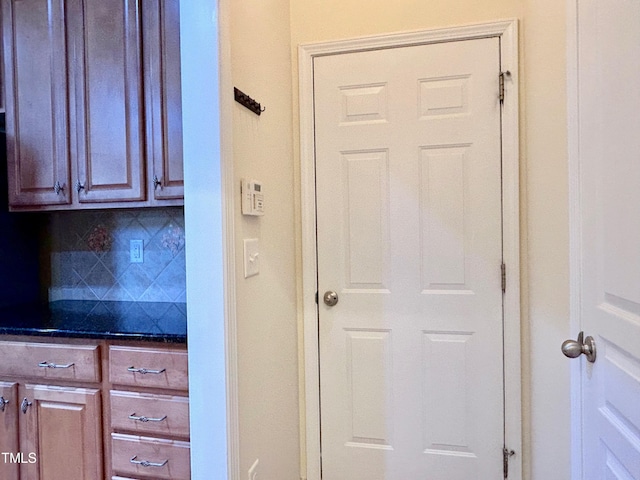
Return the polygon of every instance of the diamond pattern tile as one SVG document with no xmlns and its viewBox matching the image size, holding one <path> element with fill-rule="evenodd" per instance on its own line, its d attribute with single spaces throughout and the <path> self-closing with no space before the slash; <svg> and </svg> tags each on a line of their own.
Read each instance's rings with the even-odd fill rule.
<svg viewBox="0 0 640 480">
<path fill-rule="evenodd" d="M 186 289 L 184 247 L 184 213 L 181 207 L 168 208 L 66 212 L 58 212 L 51 215 L 49 229 L 51 240 L 51 284 L 49 292 L 50 300 L 96 299 L 113 301 L 184 302 L 186 298 Z M 132 239 L 141 239 L 144 243 L 144 263 L 130 264 L 128 241 Z"/>
</svg>

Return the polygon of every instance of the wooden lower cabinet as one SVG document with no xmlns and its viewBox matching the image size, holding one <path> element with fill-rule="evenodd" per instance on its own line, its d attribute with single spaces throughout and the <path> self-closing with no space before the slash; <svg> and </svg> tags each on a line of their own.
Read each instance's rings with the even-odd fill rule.
<svg viewBox="0 0 640 480">
<path fill-rule="evenodd" d="M 101 480 L 104 476 L 102 414 L 100 379 L 99 347 L 95 345 L 62 344 L 31 341 L 0 341 L 0 357 L 4 359 L 0 366 L 0 417 L 0 478 L 12 480 Z"/>
<path fill-rule="evenodd" d="M 130 344 L 66 339 L 68 343 L 48 342 L 13 337 L 0 341 L 0 355 L 7 362 L 0 362 L 0 480 L 186 480 L 190 478 L 190 457 L 186 351 L 185 347 Z"/>
<path fill-rule="evenodd" d="M 24 458 L 21 464 L 21 478 L 32 480 L 82 480 L 103 478 L 102 452 L 101 405 L 100 390 L 91 388 L 57 387 L 53 386 L 25 384 L 19 386 L 20 412 L 20 452 Z"/>
<path fill-rule="evenodd" d="M 82 480 L 103 478 L 101 413 L 100 389 L 23 384 L 14 382 L 0 382 L 0 416 L 0 479 L 5 480 Z"/>
<path fill-rule="evenodd" d="M 18 429 L 18 384 L 14 382 L 0 382 L 0 425 L 0 450 L 2 457 L 0 460 L 0 478 L 4 480 L 19 480 L 19 470 L 20 464 L 16 454 L 20 452 Z M 13 458 L 10 454 L 14 454 Z"/>
<path fill-rule="evenodd" d="M 190 450 L 188 442 L 130 435 L 113 433 L 112 440 L 113 470 L 135 478 L 145 478 L 175 480 L 190 480 Z"/>
<path fill-rule="evenodd" d="M 164 346 L 152 347 L 111 346 L 109 350 L 109 379 L 113 387 L 108 398 L 110 406 L 110 427 L 111 466 L 113 479 L 190 480 L 190 461 L 187 356 L 185 349 L 168 348 Z"/>
<path fill-rule="evenodd" d="M 116 431 L 124 431 L 146 436 L 189 438 L 189 412 L 188 397 L 152 394 L 124 391 L 112 391 L 110 396 L 111 406 L 111 426 Z"/>
</svg>

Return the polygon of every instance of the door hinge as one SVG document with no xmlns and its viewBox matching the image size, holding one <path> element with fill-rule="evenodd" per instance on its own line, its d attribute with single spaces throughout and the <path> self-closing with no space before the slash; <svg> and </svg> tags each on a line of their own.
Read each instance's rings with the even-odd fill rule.
<svg viewBox="0 0 640 480">
<path fill-rule="evenodd" d="M 503 262 L 501 265 L 501 286 L 503 294 L 505 291 L 506 293 L 506 266 Z"/>
<path fill-rule="evenodd" d="M 315 296 L 315 303 L 318 304 L 319 302 L 319 296 L 318 291 L 316 291 Z"/>
<path fill-rule="evenodd" d="M 511 72 L 509 71 L 504 71 L 506 72 L 501 72 L 499 75 L 499 100 L 502 105 L 504 103 L 505 95 L 505 77 L 507 77 L 511 76 Z"/>
<path fill-rule="evenodd" d="M 503 468 L 504 478 L 506 479 L 508 478 L 509 462 L 509 458 L 515 455 L 516 452 L 513 450 L 511 450 L 504 446 L 503 451 Z"/>
</svg>

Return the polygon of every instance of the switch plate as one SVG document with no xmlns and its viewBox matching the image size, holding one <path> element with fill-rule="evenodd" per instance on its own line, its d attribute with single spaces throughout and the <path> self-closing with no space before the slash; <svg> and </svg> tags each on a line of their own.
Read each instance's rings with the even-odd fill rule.
<svg viewBox="0 0 640 480">
<path fill-rule="evenodd" d="M 255 275 L 259 274 L 260 259 L 259 256 L 259 242 L 257 238 L 252 239 L 244 239 L 244 273 L 245 279 Z"/>
<path fill-rule="evenodd" d="M 143 240 L 133 239 L 130 242 L 130 263 L 143 263 L 144 257 L 144 244 Z"/>
</svg>

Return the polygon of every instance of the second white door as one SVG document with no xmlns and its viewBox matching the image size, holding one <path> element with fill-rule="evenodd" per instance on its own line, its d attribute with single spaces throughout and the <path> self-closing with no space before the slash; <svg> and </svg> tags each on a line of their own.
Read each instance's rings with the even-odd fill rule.
<svg viewBox="0 0 640 480">
<path fill-rule="evenodd" d="M 502 479 L 504 436 L 501 158 L 501 110 L 499 97 L 500 39 L 487 38 L 326 56 L 314 59 L 314 105 L 315 109 L 322 475 L 325 480 L 481 480 Z M 332 307 L 323 302 L 324 293 L 335 291 L 339 302 Z"/>
</svg>

